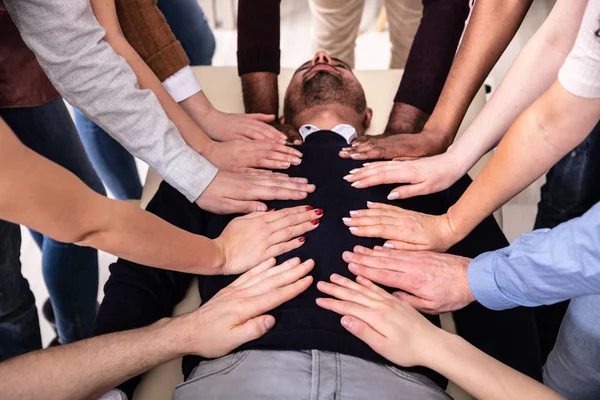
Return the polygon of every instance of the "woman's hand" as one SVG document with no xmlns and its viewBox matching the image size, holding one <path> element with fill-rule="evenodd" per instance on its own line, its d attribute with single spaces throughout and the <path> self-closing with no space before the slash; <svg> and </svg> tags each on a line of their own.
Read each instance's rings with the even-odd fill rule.
<svg viewBox="0 0 600 400">
<path fill-rule="evenodd" d="M 374 351 L 396 364 L 407 367 L 425 364 L 427 355 L 443 331 L 433 325 L 408 304 L 390 294 L 367 279 L 358 277 L 356 282 L 335 274 L 331 276 L 331 283 L 318 282 L 317 287 L 320 291 L 335 298 L 318 298 L 316 301 L 319 306 L 342 315 L 341 324 L 350 332 L 370 346 Z"/>
<path fill-rule="evenodd" d="M 231 284 L 220 291 L 216 295 L 194 312 L 178 317 L 171 321 L 174 330 L 178 331 L 183 354 L 195 354 L 207 358 L 215 358 L 223 356 L 245 343 L 262 336 L 274 326 L 275 320 L 273 316 L 263 314 L 295 297 L 307 289 L 312 284 L 312 277 L 307 275 L 315 265 L 311 259 L 301 264 L 299 259 L 295 258 L 275 267 L 275 259 L 269 259 L 244 274 Z"/>
<path fill-rule="evenodd" d="M 367 202 L 367 210 L 350 211 L 350 217 L 343 219 L 345 225 L 349 227 L 351 233 L 356 236 L 365 237 L 376 237 L 389 240 L 383 245 L 389 248 L 409 250 L 432 250 L 440 252 L 445 251 L 460 240 L 454 232 L 447 214 L 436 216 L 420 213 L 385 204 Z"/>
<path fill-rule="evenodd" d="M 353 169 L 344 179 L 352 183 L 352 186 L 360 189 L 383 184 L 392 184 L 396 183 L 403 184 L 392 191 L 388 196 L 388 200 L 402 199 L 439 192 L 448 188 L 462 177 L 471 166 L 463 165 L 457 161 L 450 151 L 442 154 L 410 161 L 385 161 L 365 164 L 363 168 Z"/>
<path fill-rule="evenodd" d="M 263 141 L 258 141 L 235 140 L 226 142 L 214 142 L 210 144 L 208 149 L 201 154 L 220 170 L 230 172 L 254 172 L 258 169 L 286 169 L 293 165 L 299 165 L 301 162 L 302 153 L 295 149 L 282 144 Z"/>
<path fill-rule="evenodd" d="M 257 212 L 233 219 L 214 242 L 219 247 L 224 260 L 221 267 L 217 273 L 225 275 L 242 273 L 266 259 L 286 253 L 303 245 L 305 241 L 303 234 L 317 228 L 323 213 L 323 209 L 315 209 L 310 206 L 298 206 L 277 211 L 265 212 Z"/>
<path fill-rule="evenodd" d="M 197 121 L 203 130 L 214 140 L 222 142 L 236 140 L 259 140 L 278 143 L 285 144 L 287 140 L 287 136 L 270 125 L 275 119 L 275 115 L 259 114 L 241 114 L 225 113 L 212 108 L 210 112 Z"/>
</svg>

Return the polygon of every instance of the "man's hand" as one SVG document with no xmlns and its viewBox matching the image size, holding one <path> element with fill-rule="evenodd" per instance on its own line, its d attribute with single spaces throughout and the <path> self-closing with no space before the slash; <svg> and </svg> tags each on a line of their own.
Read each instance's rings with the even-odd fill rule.
<svg viewBox="0 0 600 400">
<path fill-rule="evenodd" d="M 391 248 L 409 250 L 432 250 L 443 252 L 462 239 L 455 234 L 447 214 L 436 216 L 420 213 L 385 204 L 368 202 L 366 210 L 351 211 L 349 218 L 343 218 L 344 223 L 353 235 L 363 237 L 374 237 L 388 239 L 384 246 Z"/>
<path fill-rule="evenodd" d="M 217 273 L 226 275 L 242 273 L 266 259 L 286 253 L 303 245 L 305 241 L 303 234 L 316 229 L 323 214 L 323 210 L 308 206 L 298 206 L 277 211 L 269 212 L 257 212 L 233 219 L 227 226 L 219 237 L 214 240 L 223 255 L 224 261 L 221 268 Z"/>
<path fill-rule="evenodd" d="M 471 259 L 453 255 L 422 251 L 415 252 L 389 249 L 377 246 L 372 250 L 357 245 L 352 252 L 344 252 L 343 258 L 349 265 L 349 270 L 356 275 L 362 276 L 380 284 L 402 290 L 394 293 L 394 295 L 410 304 L 417 309 L 428 314 L 436 314 L 458 310 L 463 308 L 475 300 L 469 288 L 467 272 Z"/>
<path fill-rule="evenodd" d="M 446 136 L 438 132 L 424 130 L 419 133 L 411 133 L 389 134 L 385 133 L 377 136 L 363 137 L 353 142 L 352 146 L 342 149 L 339 154 L 341 158 L 351 158 L 357 160 L 386 159 L 409 160 L 436 155 L 445 152 L 451 143 Z"/>
<path fill-rule="evenodd" d="M 246 342 L 260 338 L 274 326 L 275 320 L 273 316 L 263 314 L 300 294 L 312 284 L 312 276 L 306 276 L 314 266 L 314 262 L 310 259 L 301 264 L 299 259 L 295 258 L 275 267 L 275 259 L 270 259 L 244 274 L 231 284 L 220 291 L 205 304 L 195 311 L 170 321 L 173 331 L 177 332 L 182 354 L 195 354 L 207 358 L 220 358 Z"/>
<path fill-rule="evenodd" d="M 258 200 L 301 200 L 306 198 L 308 194 L 314 192 L 315 186 L 311 184 L 304 178 L 291 178 L 286 175 L 266 172 L 238 174 L 223 172 L 218 172 L 216 176 L 200 197 L 196 200 L 196 204 L 203 209 L 216 214 L 225 214 L 248 213 L 267 210 L 266 205 Z"/>
<path fill-rule="evenodd" d="M 270 115 L 257 113 L 255 114 L 239 114 L 225 113 L 212 108 L 211 111 L 200 120 L 198 122 L 202 129 L 214 140 L 220 141 L 245 140 L 259 140 L 278 143 L 285 144 L 287 140 L 287 136 L 283 134 L 269 124 L 275 120 L 275 115 Z"/>
<path fill-rule="evenodd" d="M 412 161 L 389 161 L 369 163 L 362 168 L 352 170 L 344 179 L 352 183 L 353 187 L 360 189 L 383 184 L 391 184 L 398 183 L 403 185 L 396 188 L 388 195 L 388 200 L 402 199 L 439 192 L 448 188 L 464 175 L 469 167 L 455 157 L 450 150 L 437 156 L 423 158 Z"/>
<path fill-rule="evenodd" d="M 269 124 L 279 131 L 286 135 L 287 141 L 295 145 L 299 145 L 303 143 L 302 137 L 301 136 L 297 129 L 295 129 L 292 125 L 288 124 L 284 124 L 277 120 L 274 121 Z"/>
<path fill-rule="evenodd" d="M 302 153 L 295 149 L 282 144 L 262 141 L 255 141 L 235 140 L 227 142 L 213 142 L 208 150 L 202 154 L 207 159 L 220 170 L 231 172 L 255 172 L 257 168 L 268 169 L 286 169 L 293 165 L 299 165 L 301 162 Z"/>
<path fill-rule="evenodd" d="M 428 354 L 438 341 L 438 336 L 445 333 L 432 324 L 407 303 L 393 296 L 367 279 L 358 277 L 356 282 L 335 274 L 331 276 L 331 283 L 320 282 L 316 285 L 320 291 L 335 298 L 320 298 L 316 300 L 318 306 L 342 315 L 341 324 L 350 332 L 366 343 L 376 352 L 396 364 L 407 367 L 426 364 Z"/>
</svg>

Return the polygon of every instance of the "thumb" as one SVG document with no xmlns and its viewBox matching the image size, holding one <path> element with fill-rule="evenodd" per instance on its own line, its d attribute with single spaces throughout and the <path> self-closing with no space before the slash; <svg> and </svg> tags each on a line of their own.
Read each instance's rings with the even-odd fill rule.
<svg viewBox="0 0 600 400">
<path fill-rule="evenodd" d="M 275 325 L 275 318 L 270 315 L 262 315 L 247 321 L 243 324 L 237 327 L 232 330 L 232 340 L 237 343 L 237 347 L 248 342 L 259 338 L 268 332 Z"/>
<path fill-rule="evenodd" d="M 255 201 L 248 201 L 232 200 L 229 206 L 232 213 L 248 214 L 259 211 L 267 211 L 267 207 L 264 203 Z"/>
<path fill-rule="evenodd" d="M 388 200 L 404 199 L 427 194 L 429 194 L 433 191 L 428 190 L 423 182 L 418 184 L 413 184 L 400 186 L 393 190 L 391 192 L 388 196 Z"/>
<path fill-rule="evenodd" d="M 355 317 L 351 316 L 342 316 L 341 323 L 344 328 L 361 340 L 374 349 L 380 344 L 382 343 L 385 338 L 380 333 L 375 330 L 369 325 L 361 320 Z"/>
<path fill-rule="evenodd" d="M 253 113 L 251 114 L 246 114 L 246 116 L 255 120 L 267 123 L 272 122 L 275 120 L 275 115 L 271 114 Z"/>
</svg>

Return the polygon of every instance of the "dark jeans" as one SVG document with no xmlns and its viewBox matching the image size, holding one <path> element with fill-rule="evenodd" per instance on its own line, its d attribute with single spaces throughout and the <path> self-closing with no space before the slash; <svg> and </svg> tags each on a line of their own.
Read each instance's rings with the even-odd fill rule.
<svg viewBox="0 0 600 400">
<path fill-rule="evenodd" d="M 97 250 L 59 242 L 34 232 L 34 237 L 41 248 L 43 276 L 49 291 L 61 341 L 67 343 L 87 337 L 91 335 L 95 317 L 98 285 L 98 265 Z M 60 97 L 41 106 L 24 108 L 0 109 L 0 115 L 24 144 L 32 150 L 71 171 L 90 187 L 100 194 L 105 194 L 103 186 L 87 157 L 63 100 Z M 19 259 L 21 238 L 19 226 L 2 221 L 0 225 L 0 317 L 0 360 L 40 348 L 40 335 L 35 300 L 22 274 Z"/>
<path fill-rule="evenodd" d="M 547 180 L 541 190 L 541 200 L 538 205 L 538 212 L 533 229 L 552 228 L 573 218 L 581 216 L 600 200 L 600 189 L 598 185 L 600 181 L 600 122 L 592 131 L 585 141 L 551 168 L 547 175 Z M 545 361 L 555 344 L 559 329 L 567 309 L 569 301 L 547 306 L 542 306 L 535 309 L 536 321 L 539 334 L 542 357 L 542 361 Z"/>
<path fill-rule="evenodd" d="M 95 169 L 108 189 L 119 200 L 133 199 L 140 199 L 142 192 L 142 187 L 133 156 L 115 140 L 78 110 L 75 110 L 75 122 L 82 141 Z M 201 9 L 196 0 L 158 0 L 158 6 L 165 17 L 176 37 L 181 43 L 190 60 L 191 65 L 210 65 L 215 51 L 215 40 L 212 32 Z"/>
</svg>

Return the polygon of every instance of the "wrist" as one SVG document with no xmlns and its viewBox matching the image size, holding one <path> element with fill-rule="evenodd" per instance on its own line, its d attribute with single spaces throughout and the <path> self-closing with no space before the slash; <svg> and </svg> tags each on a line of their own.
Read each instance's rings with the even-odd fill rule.
<svg viewBox="0 0 600 400">
<path fill-rule="evenodd" d="M 422 365 L 423 366 L 438 372 L 443 371 L 447 363 L 447 361 L 450 356 L 450 350 L 457 345 L 457 338 L 459 342 L 461 338 L 440 328 L 432 327 L 432 328 L 436 329 L 435 333 L 432 338 L 428 341 Z"/>
<path fill-rule="evenodd" d="M 215 271 L 210 275 L 226 275 L 228 268 L 228 255 L 227 248 L 221 235 L 215 239 L 211 240 L 213 247 L 213 252 L 214 256 L 212 257 L 214 260 L 212 271 Z"/>
<path fill-rule="evenodd" d="M 151 325 L 148 327 L 150 336 L 154 338 L 164 352 L 164 360 L 166 361 L 181 357 L 189 353 L 189 349 L 187 348 L 191 342 L 189 338 L 189 329 L 184 321 L 180 320 L 184 317 L 177 317 L 175 318 L 164 318 Z"/>
<path fill-rule="evenodd" d="M 413 106 L 405 103 L 395 102 L 394 104 L 384 133 L 387 134 L 412 133 L 417 133 L 422 131 L 422 130 L 430 115 Z"/>
</svg>

